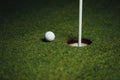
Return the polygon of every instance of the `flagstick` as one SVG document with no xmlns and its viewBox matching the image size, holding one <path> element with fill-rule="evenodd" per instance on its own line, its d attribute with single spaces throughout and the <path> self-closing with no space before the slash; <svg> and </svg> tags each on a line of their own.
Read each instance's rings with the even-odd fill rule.
<svg viewBox="0 0 120 80">
<path fill-rule="evenodd" d="M 79 34 L 78 41 L 78 45 L 79 47 L 82 46 L 82 0 L 79 0 Z"/>
</svg>

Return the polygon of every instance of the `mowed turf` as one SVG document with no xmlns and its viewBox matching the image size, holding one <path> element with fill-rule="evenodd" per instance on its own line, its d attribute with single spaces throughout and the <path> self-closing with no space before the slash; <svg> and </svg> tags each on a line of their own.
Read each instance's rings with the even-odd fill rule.
<svg viewBox="0 0 120 80">
<path fill-rule="evenodd" d="M 78 37 L 78 0 L 56 0 L 48 1 L 50 0 L 42 1 L 37 0 L 35 1 L 32 0 L 28 1 L 17 1 L 13 0 L 11 1 L 1 2 L 0 9 L 0 80 L 120 80 L 120 18 L 119 13 L 120 15 L 120 10 L 119 1 L 109 0 L 100 0 L 102 1 L 94 0 L 84 0 L 83 11 L 83 30 L 82 37 L 91 40 L 92 44 L 88 46 L 84 47 L 70 47 L 66 42 L 67 38 Z M 45 42 L 41 40 L 44 38 L 45 31 L 53 31 L 56 36 L 55 40 L 52 42 Z"/>
</svg>

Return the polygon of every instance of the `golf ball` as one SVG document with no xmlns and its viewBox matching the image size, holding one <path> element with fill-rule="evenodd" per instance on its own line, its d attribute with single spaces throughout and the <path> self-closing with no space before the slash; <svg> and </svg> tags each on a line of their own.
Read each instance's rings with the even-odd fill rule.
<svg viewBox="0 0 120 80">
<path fill-rule="evenodd" d="M 51 31 L 47 31 L 45 34 L 45 39 L 48 41 L 53 41 L 55 38 L 55 34 Z"/>
</svg>

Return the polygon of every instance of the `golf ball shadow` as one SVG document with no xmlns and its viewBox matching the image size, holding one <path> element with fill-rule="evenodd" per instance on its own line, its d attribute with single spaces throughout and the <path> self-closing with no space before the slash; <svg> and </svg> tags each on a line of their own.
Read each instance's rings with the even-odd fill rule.
<svg viewBox="0 0 120 80">
<path fill-rule="evenodd" d="M 44 38 L 42 38 L 41 41 L 44 42 L 52 42 L 50 41 L 49 41 Z"/>
</svg>

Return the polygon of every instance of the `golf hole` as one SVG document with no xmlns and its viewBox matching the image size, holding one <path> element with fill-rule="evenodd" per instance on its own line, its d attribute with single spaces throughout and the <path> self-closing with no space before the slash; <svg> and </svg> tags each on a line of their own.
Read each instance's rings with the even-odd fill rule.
<svg viewBox="0 0 120 80">
<path fill-rule="evenodd" d="M 66 39 L 68 40 L 66 41 L 68 45 L 72 46 L 79 47 L 78 44 L 78 39 L 76 38 L 68 38 L 70 39 Z M 88 39 L 82 38 L 82 42 L 80 47 L 82 47 L 90 45 L 92 42 L 92 41 Z"/>
</svg>

